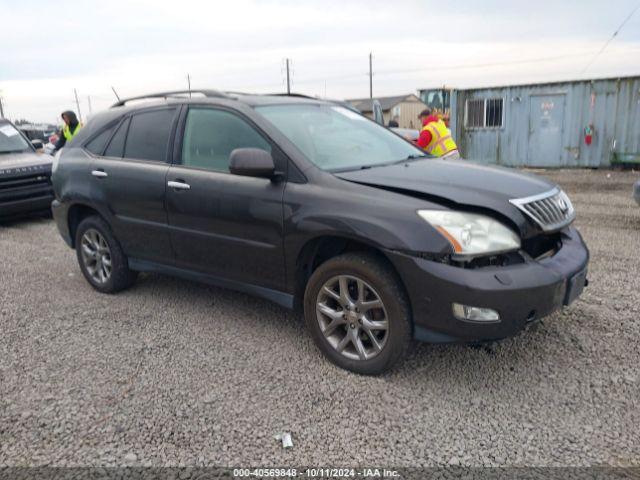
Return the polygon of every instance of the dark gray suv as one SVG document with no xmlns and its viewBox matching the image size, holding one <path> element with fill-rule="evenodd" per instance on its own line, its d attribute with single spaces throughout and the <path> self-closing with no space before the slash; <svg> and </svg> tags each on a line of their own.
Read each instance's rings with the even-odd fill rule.
<svg viewBox="0 0 640 480">
<path fill-rule="evenodd" d="M 301 308 L 314 341 L 330 360 L 346 369 L 365 374 L 379 374 L 402 358 L 412 339 L 435 342 L 495 340 L 515 334 L 526 325 L 574 301 L 586 284 L 588 252 L 578 231 L 570 225 L 576 216 L 570 201 L 558 186 L 541 178 L 504 169 L 430 158 L 408 141 L 363 116 L 335 103 L 297 96 L 255 95 L 202 91 L 198 93 L 168 92 L 120 102 L 94 117 L 69 144 L 54 167 L 54 216 L 63 239 L 75 250 L 83 275 L 98 292 L 112 293 L 131 286 L 140 271 L 160 272 L 254 293 L 289 308 Z"/>
</svg>

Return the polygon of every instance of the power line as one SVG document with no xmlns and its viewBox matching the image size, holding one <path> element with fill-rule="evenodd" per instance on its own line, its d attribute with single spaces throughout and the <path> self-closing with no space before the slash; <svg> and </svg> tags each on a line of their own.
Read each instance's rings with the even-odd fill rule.
<svg viewBox="0 0 640 480">
<path fill-rule="evenodd" d="M 581 73 L 585 73 L 588 69 L 595 61 L 599 57 L 618 34 L 623 27 L 628 22 L 638 9 L 640 9 L 640 4 L 638 4 L 629 14 L 602 47 L 594 56 L 588 64 L 584 68 Z"/>
<path fill-rule="evenodd" d="M 581 56 L 591 55 L 593 52 L 575 53 L 555 56 L 531 58 L 530 59 L 483 63 L 450 65 L 449 66 L 413 69 L 379 71 L 380 74 L 388 74 L 407 73 L 427 71 L 433 71 L 452 70 L 476 68 L 482 68 L 513 65 L 531 63 L 540 63 Z"/>
<path fill-rule="evenodd" d="M 513 65 L 532 63 L 539 63 L 570 58 L 593 55 L 594 51 L 589 52 L 575 53 L 554 56 L 542 57 L 519 60 L 470 64 L 457 64 L 439 67 L 425 67 L 410 69 L 384 70 L 376 70 L 376 75 L 389 75 L 424 72 L 429 73 L 453 70 L 459 70 L 485 68 Z M 364 75 L 369 75 L 368 71 L 366 74 L 348 74 L 331 76 L 308 78 L 303 78 L 298 80 L 298 84 L 306 84 L 320 82 L 330 80 L 339 80 L 355 78 L 360 78 Z M 633 52 L 638 51 L 634 49 Z"/>
<path fill-rule="evenodd" d="M 555 56 L 541 57 L 519 60 L 470 64 L 457 64 L 439 67 L 425 67 L 409 69 L 381 70 L 376 70 L 376 75 L 388 75 L 409 73 L 432 72 L 437 71 L 458 70 L 493 67 L 531 63 L 537 63 L 557 60 L 582 56 L 592 55 L 594 52 L 584 52 L 582 53 L 575 53 Z M 335 76 L 321 77 L 325 80 L 337 80 L 360 77 L 364 74 L 348 74 Z M 310 83 L 320 81 L 320 78 L 299 79 L 297 83 Z"/>
</svg>

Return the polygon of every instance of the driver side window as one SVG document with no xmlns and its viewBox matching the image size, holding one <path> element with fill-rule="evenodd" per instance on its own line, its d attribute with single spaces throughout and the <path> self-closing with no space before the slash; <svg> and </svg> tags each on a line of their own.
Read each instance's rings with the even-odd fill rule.
<svg viewBox="0 0 640 480">
<path fill-rule="evenodd" d="M 182 166 L 191 167 L 223 172 L 229 172 L 229 158 L 232 151 L 238 148 L 259 148 L 271 153 L 271 145 L 253 127 L 237 115 L 226 111 L 209 108 L 190 108 L 187 115 L 182 148 Z"/>
</svg>

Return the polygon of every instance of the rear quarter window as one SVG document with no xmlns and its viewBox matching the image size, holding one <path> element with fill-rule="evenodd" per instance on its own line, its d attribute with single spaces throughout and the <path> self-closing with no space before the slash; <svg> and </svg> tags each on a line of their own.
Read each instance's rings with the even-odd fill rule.
<svg viewBox="0 0 640 480">
<path fill-rule="evenodd" d="M 103 131 L 96 136 L 85 145 L 85 149 L 92 153 L 96 155 L 102 155 L 107 144 L 117 125 L 117 123 Z"/>
<path fill-rule="evenodd" d="M 115 134 L 111 140 L 103 156 L 121 158 L 123 155 L 129 119 L 125 119 L 120 125 L 117 130 Z"/>
</svg>

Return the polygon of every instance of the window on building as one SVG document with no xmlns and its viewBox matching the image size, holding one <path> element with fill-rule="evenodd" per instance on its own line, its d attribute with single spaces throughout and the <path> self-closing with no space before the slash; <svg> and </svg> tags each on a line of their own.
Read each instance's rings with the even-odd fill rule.
<svg viewBox="0 0 640 480">
<path fill-rule="evenodd" d="M 503 126 L 503 98 L 492 98 L 490 99 L 475 99 L 467 101 L 466 120 L 466 126 L 469 128 L 499 128 Z"/>
<path fill-rule="evenodd" d="M 484 127 L 484 99 L 468 100 L 467 107 L 466 116 L 467 120 L 466 125 L 472 128 Z"/>
<path fill-rule="evenodd" d="M 502 127 L 503 109 L 503 98 L 495 98 L 486 100 L 485 119 L 485 127 Z"/>
</svg>

